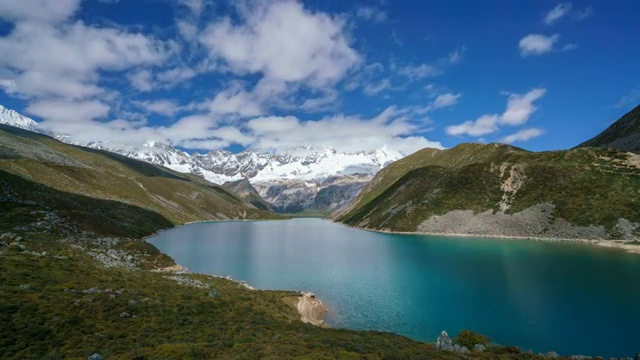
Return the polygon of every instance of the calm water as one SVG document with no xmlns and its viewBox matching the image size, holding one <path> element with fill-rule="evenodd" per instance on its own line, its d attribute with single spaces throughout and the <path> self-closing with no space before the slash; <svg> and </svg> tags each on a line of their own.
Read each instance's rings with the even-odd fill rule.
<svg viewBox="0 0 640 360">
<path fill-rule="evenodd" d="M 581 354 L 611 356 L 632 356 L 640 350 L 640 256 L 590 246 L 529 241 L 380 234 L 350 228 L 319 219 L 297 219 L 288 221 L 201 223 L 172 229 L 148 241 L 194 272 L 231 276 L 259 288 L 304 290 L 316 293 L 331 308 L 325 320 L 333 327 L 386 330 L 424 341 L 434 341 L 443 329 L 454 335 L 461 329 L 466 328 L 488 335 L 497 343 L 515 345 L 538 352 L 556 351 L 562 354 Z"/>
</svg>

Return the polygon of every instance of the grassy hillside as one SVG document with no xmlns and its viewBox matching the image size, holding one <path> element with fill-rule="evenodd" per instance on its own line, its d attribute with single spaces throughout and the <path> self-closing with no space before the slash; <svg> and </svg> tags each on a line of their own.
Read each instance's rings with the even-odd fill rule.
<svg viewBox="0 0 640 360">
<path fill-rule="evenodd" d="M 578 147 L 598 147 L 615 149 L 640 153 L 640 105 L 639 105 L 621 118 L 600 134 L 593 138 L 579 145 Z"/>
<path fill-rule="evenodd" d="M 549 203 L 555 205 L 552 218 L 561 218 L 572 224 L 581 226 L 600 225 L 611 230 L 621 218 L 640 223 L 640 157 L 634 154 L 604 149 L 578 149 L 563 151 L 534 153 L 506 145 L 462 144 L 448 150 L 425 149 L 389 165 L 378 174 L 358 197 L 347 211 L 337 216 L 337 220 L 352 225 L 375 229 L 388 229 L 396 231 L 415 231 L 422 222 L 434 215 L 443 215 L 454 210 L 471 210 L 475 213 L 504 210 L 507 215 L 517 213 L 537 204 Z"/>
<path fill-rule="evenodd" d="M 98 234 L 129 230 L 129 226 L 122 226 L 122 220 L 132 224 L 149 222 L 153 217 L 153 224 L 146 224 L 143 232 L 192 221 L 223 219 L 270 218 L 277 216 L 248 206 L 240 199 L 227 191 L 193 175 L 181 174 L 162 167 L 131 159 L 113 153 L 68 145 L 46 136 L 0 124 L 0 183 L 3 187 L 3 205 L 9 219 L 29 212 L 29 208 L 42 206 L 73 222 L 79 222 L 87 231 L 92 226 L 110 227 L 98 230 Z M 109 226 L 110 222 L 121 224 L 117 226 Z"/>
</svg>

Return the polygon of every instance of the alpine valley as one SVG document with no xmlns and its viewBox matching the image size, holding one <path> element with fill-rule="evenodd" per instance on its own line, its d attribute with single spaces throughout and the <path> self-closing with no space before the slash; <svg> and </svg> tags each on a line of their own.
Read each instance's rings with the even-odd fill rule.
<svg viewBox="0 0 640 360">
<path fill-rule="evenodd" d="M 212 151 L 205 154 L 195 153 L 189 154 L 176 148 L 165 142 L 149 141 L 139 145 L 110 141 L 79 142 L 64 134 L 50 132 L 40 126 L 36 121 L 0 105 L 0 124 L 5 124 L 49 135 L 61 141 L 76 145 L 114 152 L 131 158 L 166 167 L 179 172 L 195 174 L 213 183 L 220 185 L 245 179 L 253 186 L 261 198 L 268 203 L 271 209 L 283 213 L 307 213 L 323 215 L 347 206 L 375 174 L 385 166 L 403 157 L 401 153 L 392 150 L 382 149 L 372 152 L 360 152 L 350 153 L 337 151 L 331 148 L 300 146 L 281 153 L 265 153 L 245 151 L 236 154 L 222 150 Z M 253 191 L 251 197 L 245 199 L 251 203 L 255 196 Z"/>
</svg>

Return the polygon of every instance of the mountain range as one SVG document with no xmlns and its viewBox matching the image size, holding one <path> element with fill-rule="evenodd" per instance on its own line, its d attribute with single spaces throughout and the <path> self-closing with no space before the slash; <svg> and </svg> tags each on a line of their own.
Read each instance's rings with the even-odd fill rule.
<svg viewBox="0 0 640 360">
<path fill-rule="evenodd" d="M 401 153 L 386 149 L 381 149 L 371 152 L 341 152 L 331 148 L 322 148 L 306 146 L 299 146 L 280 153 L 265 153 L 250 151 L 244 151 L 236 154 L 222 150 L 211 151 L 205 154 L 195 153 L 191 154 L 176 148 L 165 142 L 149 141 L 138 145 L 111 141 L 78 142 L 68 135 L 48 132 L 35 121 L 14 111 L 0 106 L 0 124 L 5 124 L 50 135 L 63 142 L 117 153 L 131 158 L 166 167 L 179 172 L 195 174 L 215 184 L 221 185 L 230 182 L 247 179 L 260 195 L 276 212 L 293 213 L 308 211 L 314 213 L 328 213 L 344 206 L 350 202 L 376 173 L 385 166 L 403 157 Z"/>
</svg>

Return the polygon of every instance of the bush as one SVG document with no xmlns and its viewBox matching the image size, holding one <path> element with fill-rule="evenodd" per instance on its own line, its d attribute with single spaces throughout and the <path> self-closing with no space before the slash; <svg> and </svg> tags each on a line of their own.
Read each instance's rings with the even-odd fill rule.
<svg viewBox="0 0 640 360">
<path fill-rule="evenodd" d="M 481 344 L 486 345 L 490 343 L 491 339 L 487 337 L 472 331 L 463 329 L 459 333 L 454 339 L 454 343 L 469 348 L 467 349 L 472 349 L 475 344 Z"/>
</svg>

